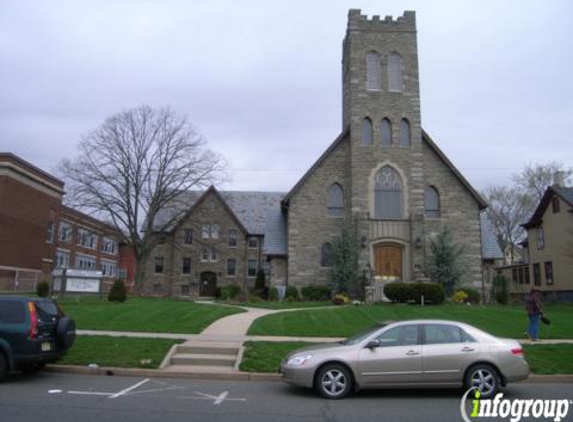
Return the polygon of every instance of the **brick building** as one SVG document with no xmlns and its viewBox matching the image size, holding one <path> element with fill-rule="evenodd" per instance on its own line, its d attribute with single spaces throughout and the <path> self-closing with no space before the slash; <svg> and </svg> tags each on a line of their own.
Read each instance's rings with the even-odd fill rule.
<svg viewBox="0 0 573 422">
<path fill-rule="evenodd" d="M 463 284 L 480 289 L 484 281 L 482 239 L 480 213 L 487 205 L 422 127 L 421 118 L 415 12 L 406 12 L 395 20 L 389 17 L 382 20 L 377 16 L 369 19 L 357 10 L 350 10 L 343 48 L 343 121 L 341 133 L 288 194 L 272 193 L 273 201 L 258 217 L 263 224 L 255 231 L 246 223 L 248 214 L 233 208 L 232 197 L 246 194 L 239 192 L 218 193 L 212 188 L 196 203 L 192 198 L 187 202 L 191 210 L 180 224 L 164 233 L 166 241 L 157 248 L 147 267 L 147 288 L 158 294 L 188 294 L 192 296 L 212 293 L 202 290 L 203 285 L 225 285 L 233 279 L 229 274 L 234 270 L 238 277 L 252 273 L 251 265 L 265 266 L 271 283 L 299 286 L 328 283 L 331 264 L 329 257 L 333 241 L 349 221 L 357 222 L 360 240 L 359 267 L 374 273 L 374 281 L 379 295 L 384 284 L 393 281 L 427 281 L 431 241 L 445 226 L 449 226 L 456 241 L 464 246 L 464 253 L 459 258 L 464 269 Z M 199 228 L 201 243 L 187 246 L 185 230 L 194 225 Z M 230 233 L 237 233 L 236 249 L 229 249 Z M 251 238 L 259 240 L 253 251 L 246 245 Z"/>
<path fill-rule="evenodd" d="M 61 207 L 64 183 L 58 179 L 11 153 L 0 153 L 0 290 L 33 290 L 38 281 L 46 280 L 49 276 L 55 254 L 55 241 L 57 220 Z"/>
<path fill-rule="evenodd" d="M 111 226 L 62 204 L 65 183 L 11 153 L 0 153 L 0 291 L 34 291 L 37 281 L 50 281 L 51 270 L 65 268 L 102 271 L 104 276 L 104 286 L 119 276 L 123 276 L 119 270 L 120 253 L 118 233 Z"/>
</svg>

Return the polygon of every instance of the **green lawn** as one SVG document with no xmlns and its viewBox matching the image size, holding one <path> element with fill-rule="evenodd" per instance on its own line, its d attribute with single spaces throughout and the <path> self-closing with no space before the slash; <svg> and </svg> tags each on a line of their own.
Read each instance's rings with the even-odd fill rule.
<svg viewBox="0 0 573 422">
<path fill-rule="evenodd" d="M 158 368 L 171 347 L 175 344 L 181 343 L 183 341 L 162 339 L 135 338 L 96 336 L 82 336 L 76 338 L 75 343 L 64 358 L 57 362 L 58 364 L 87 366 L 94 363 L 100 366 L 131 368 L 150 368 L 154 369 Z"/>
<path fill-rule="evenodd" d="M 275 314 L 257 319 L 250 327 L 248 335 L 347 337 L 379 321 L 393 321 L 411 319 L 446 319 L 466 322 L 498 336 L 521 339 L 524 335 L 528 321 L 522 306 L 470 306 L 449 304 L 436 306 L 427 306 L 395 304 L 385 304 L 369 306 L 347 306 L 330 309 L 305 310 Z M 552 322 L 549 326 L 542 325 L 539 338 L 546 339 L 573 338 L 573 326 L 570 322 L 573 318 L 573 305 L 545 305 L 545 312 Z"/>
<path fill-rule="evenodd" d="M 215 305 L 198 304 L 192 302 L 153 298 L 130 298 L 124 303 L 113 302 L 92 298 L 81 298 L 79 302 L 70 298 L 59 302 L 65 313 L 74 319 L 78 329 L 148 332 L 156 332 L 194 334 L 199 333 L 210 324 L 220 318 L 245 311 L 237 308 Z"/>
<path fill-rule="evenodd" d="M 258 342 L 250 341 L 245 343 L 245 353 L 240 368 L 242 371 L 253 372 L 269 372 L 273 373 L 277 372 L 281 360 L 285 358 L 288 353 L 312 343 L 298 342 Z M 573 374 L 573 345 L 569 344 L 553 345 L 546 345 L 536 344 L 536 345 L 525 345 L 525 355 L 533 373 L 538 374 Z"/>
</svg>

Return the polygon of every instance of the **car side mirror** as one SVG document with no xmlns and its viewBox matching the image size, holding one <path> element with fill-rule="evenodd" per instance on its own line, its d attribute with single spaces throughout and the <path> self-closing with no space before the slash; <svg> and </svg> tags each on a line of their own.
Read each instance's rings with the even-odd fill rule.
<svg viewBox="0 0 573 422">
<path fill-rule="evenodd" d="M 368 348 L 372 350 L 372 349 L 380 347 L 380 341 L 377 339 L 373 339 L 375 340 L 371 340 L 366 344 L 365 348 Z"/>
</svg>

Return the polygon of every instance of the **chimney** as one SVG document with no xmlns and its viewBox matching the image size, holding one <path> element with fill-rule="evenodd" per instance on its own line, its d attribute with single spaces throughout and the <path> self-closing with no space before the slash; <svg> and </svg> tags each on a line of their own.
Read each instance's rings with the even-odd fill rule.
<svg viewBox="0 0 573 422">
<path fill-rule="evenodd" d="M 553 186 L 560 187 L 564 187 L 564 172 L 562 171 L 558 171 L 554 173 L 554 181 Z"/>
</svg>

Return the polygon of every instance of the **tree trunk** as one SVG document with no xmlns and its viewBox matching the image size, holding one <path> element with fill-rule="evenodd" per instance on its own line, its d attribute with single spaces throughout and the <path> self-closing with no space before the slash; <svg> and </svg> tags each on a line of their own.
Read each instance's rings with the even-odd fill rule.
<svg viewBox="0 0 573 422">
<path fill-rule="evenodd" d="M 145 279 L 145 268 L 147 257 L 141 256 L 135 256 L 135 267 L 134 284 L 133 288 L 135 296 L 141 296 L 143 292 L 143 286 Z"/>
</svg>

